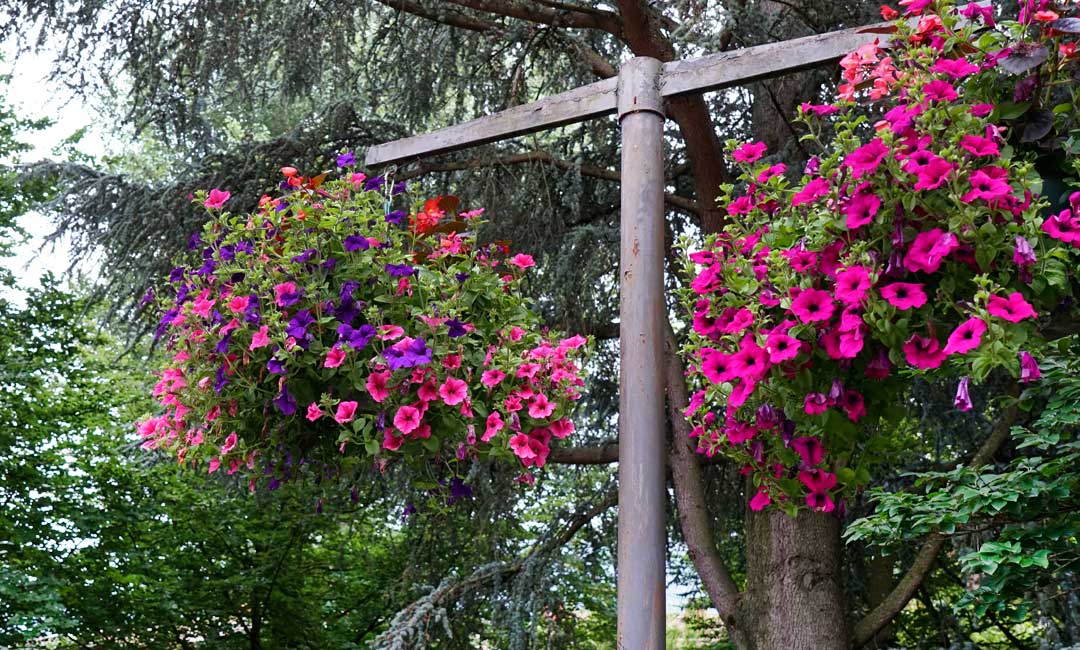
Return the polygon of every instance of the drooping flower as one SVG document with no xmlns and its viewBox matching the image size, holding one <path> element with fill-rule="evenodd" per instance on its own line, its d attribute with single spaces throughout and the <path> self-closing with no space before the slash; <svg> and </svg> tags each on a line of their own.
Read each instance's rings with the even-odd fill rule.
<svg viewBox="0 0 1080 650">
<path fill-rule="evenodd" d="M 812 288 L 801 291 L 792 303 L 791 310 L 803 323 L 808 323 L 828 320 L 834 312 L 834 306 L 831 294 L 826 291 Z"/>
<path fill-rule="evenodd" d="M 1038 317 L 1032 306 L 1026 301 L 1021 293 L 1013 292 L 1006 298 L 996 295 L 990 296 L 987 307 L 990 314 L 1010 322 L 1016 323 L 1028 318 Z"/>
<path fill-rule="evenodd" d="M 889 304 L 900 310 L 905 310 L 922 307 L 927 301 L 927 297 L 924 291 L 924 285 L 919 283 L 893 282 L 880 288 L 880 294 Z"/>
<path fill-rule="evenodd" d="M 981 338 L 987 327 L 985 321 L 973 316 L 956 328 L 950 335 L 943 351 L 945 355 L 958 354 L 964 354 L 978 347 L 981 343 Z"/>
<path fill-rule="evenodd" d="M 954 398 L 954 406 L 961 411 L 970 411 L 972 407 L 969 391 L 970 377 L 965 375 L 959 382 L 956 394 Z"/>
<path fill-rule="evenodd" d="M 381 372 L 373 372 L 367 378 L 365 386 L 367 391 L 374 401 L 381 403 L 390 396 L 390 392 L 388 388 L 388 384 L 391 374 L 386 370 Z"/>
<path fill-rule="evenodd" d="M 1037 260 L 1035 252 L 1029 241 L 1021 235 L 1015 235 L 1014 246 L 1013 262 L 1023 268 L 1033 266 Z"/>
<path fill-rule="evenodd" d="M 741 145 L 733 152 L 732 156 L 735 161 L 748 164 L 755 162 L 762 157 L 766 150 L 766 145 L 761 141 L 756 143 L 745 143 Z"/>
<path fill-rule="evenodd" d="M 1021 351 L 1020 358 L 1021 374 L 1020 381 L 1026 383 L 1040 379 L 1041 373 L 1039 366 L 1033 356 L 1028 351 Z"/>
</svg>

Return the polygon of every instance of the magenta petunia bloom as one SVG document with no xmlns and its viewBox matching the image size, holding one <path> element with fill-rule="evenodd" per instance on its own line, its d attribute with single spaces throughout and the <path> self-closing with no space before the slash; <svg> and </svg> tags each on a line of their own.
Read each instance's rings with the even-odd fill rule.
<svg viewBox="0 0 1080 650">
<path fill-rule="evenodd" d="M 227 437 L 221 450 L 221 455 L 226 455 L 230 452 L 236 447 L 237 443 L 237 435 L 235 432 L 231 432 Z"/>
<path fill-rule="evenodd" d="M 804 465 L 811 467 L 818 465 L 824 458 L 825 449 L 817 437 L 799 437 L 792 441 L 791 446 L 798 454 Z"/>
<path fill-rule="evenodd" d="M 1045 219 L 1040 228 L 1054 239 L 1075 245 L 1080 244 L 1080 218 L 1073 217 L 1071 209 L 1065 209 L 1060 213 Z"/>
<path fill-rule="evenodd" d="M 880 349 L 876 355 L 868 362 L 864 373 L 868 378 L 875 379 L 883 379 L 890 376 L 892 368 L 892 364 L 887 353 L 884 349 Z"/>
<path fill-rule="evenodd" d="M 500 383 L 507 375 L 502 371 L 497 369 L 491 369 L 483 372 L 481 379 L 481 383 L 488 388 L 492 388 Z"/>
<path fill-rule="evenodd" d="M 926 84 L 922 89 L 928 100 L 940 102 L 950 102 L 958 98 L 958 96 L 953 85 L 947 81 L 941 80 L 935 80 Z"/>
<path fill-rule="evenodd" d="M 933 337 L 926 338 L 914 333 L 903 345 L 903 352 L 908 363 L 913 367 L 921 369 L 932 369 L 940 367 L 946 356 L 937 339 Z"/>
<path fill-rule="evenodd" d="M 518 253 L 508 260 L 508 263 L 523 270 L 535 266 L 535 262 L 533 257 L 527 254 L 522 253 Z"/>
<path fill-rule="evenodd" d="M 985 321 L 976 317 L 973 317 L 963 323 L 950 335 L 943 351 L 945 355 L 958 354 L 964 354 L 977 348 L 981 343 L 981 338 L 987 327 Z"/>
<path fill-rule="evenodd" d="M 871 285 L 869 271 L 863 266 L 854 265 L 837 272 L 835 279 L 835 293 L 836 299 L 845 304 L 858 304 L 862 302 Z"/>
<path fill-rule="evenodd" d="M 954 79 L 962 78 L 979 71 L 979 67 L 962 58 L 956 59 L 941 58 L 930 68 L 934 72 L 945 74 Z"/>
<path fill-rule="evenodd" d="M 1036 263 L 1037 259 L 1035 251 L 1028 240 L 1021 235 L 1015 235 L 1014 246 L 1013 262 L 1020 267 L 1031 267 Z"/>
<path fill-rule="evenodd" d="M 972 407 L 969 391 L 970 377 L 965 375 L 959 382 L 956 394 L 954 398 L 954 406 L 961 411 L 970 411 Z"/>
<path fill-rule="evenodd" d="M 770 366 L 769 354 L 766 350 L 751 342 L 745 342 L 739 351 L 731 356 L 731 373 L 735 376 L 745 380 L 756 381 L 764 377 Z"/>
<path fill-rule="evenodd" d="M 341 424 L 348 423 L 354 419 L 358 404 L 356 401 L 343 401 L 339 403 L 334 416 L 335 421 Z"/>
<path fill-rule="evenodd" d="M 766 488 L 763 486 L 758 488 L 757 493 L 750 499 L 749 506 L 752 511 L 760 511 L 769 505 L 772 501 Z"/>
<path fill-rule="evenodd" d="M 982 103 L 978 104 L 972 105 L 970 110 L 971 114 L 977 117 L 985 117 L 994 111 L 994 104 Z"/>
<path fill-rule="evenodd" d="M 914 187 L 915 190 L 930 190 L 939 188 L 944 183 L 955 168 L 955 165 L 936 155 L 931 158 L 915 172 L 917 176 L 917 180 Z"/>
<path fill-rule="evenodd" d="M 366 381 L 365 387 L 370 396 L 377 402 L 381 403 L 389 397 L 390 393 L 388 386 L 388 382 L 391 376 L 390 371 L 384 371 L 380 372 L 374 372 L 369 375 Z"/>
<path fill-rule="evenodd" d="M 1006 298 L 994 295 L 989 298 L 988 305 L 988 312 L 992 315 L 1014 323 L 1019 322 L 1027 318 L 1033 318 L 1038 317 L 1032 306 L 1024 298 L 1020 292 L 1013 292 Z"/>
<path fill-rule="evenodd" d="M 438 391 L 444 403 L 448 405 L 456 405 L 467 399 L 467 385 L 465 381 L 452 377 L 447 377 L 443 384 L 439 387 Z"/>
<path fill-rule="evenodd" d="M 712 382 L 717 384 L 730 381 L 736 377 L 734 373 L 734 366 L 731 355 L 726 354 L 717 350 L 710 348 L 705 348 L 702 352 L 701 372 Z"/>
<path fill-rule="evenodd" d="M 219 209 L 223 207 L 225 203 L 232 197 L 230 192 L 214 188 L 209 191 L 208 197 L 204 202 L 204 207 L 212 209 Z"/>
<path fill-rule="evenodd" d="M 786 164 L 780 163 L 770 166 L 756 176 L 756 181 L 759 183 L 765 183 L 770 179 L 786 172 Z"/>
<path fill-rule="evenodd" d="M 863 395 L 858 391 L 849 388 L 844 390 L 841 400 L 841 405 L 846 414 L 851 421 L 858 422 L 862 417 L 866 416 L 867 412 Z"/>
<path fill-rule="evenodd" d="M 819 177 L 812 180 L 792 197 L 792 206 L 797 206 L 816 201 L 828 194 L 829 190 L 829 184 L 826 179 Z"/>
<path fill-rule="evenodd" d="M 555 402 L 551 402 L 544 393 L 540 393 L 529 402 L 528 409 L 529 416 L 535 419 L 543 419 L 548 418 L 557 406 Z"/>
<path fill-rule="evenodd" d="M 976 156 L 1000 156 L 1001 154 L 997 143 L 991 139 L 976 135 L 968 134 L 963 136 L 960 143 L 961 148 Z"/>
<path fill-rule="evenodd" d="M 749 309 L 729 307 L 725 309 L 719 318 L 716 319 L 716 325 L 723 333 L 732 334 L 739 333 L 745 330 L 753 323 L 753 314 Z"/>
<path fill-rule="evenodd" d="M 924 291 L 924 285 L 920 283 L 895 282 L 881 287 L 880 292 L 883 298 L 891 305 L 900 310 L 906 310 L 920 307 L 926 304 L 927 297 Z"/>
<path fill-rule="evenodd" d="M 504 428 L 505 424 L 500 413 L 497 411 L 493 411 L 487 418 L 485 424 L 485 431 L 481 438 L 481 442 L 488 442 Z"/>
<path fill-rule="evenodd" d="M 1026 383 L 1040 379 L 1041 373 L 1039 366 L 1033 356 L 1028 351 L 1021 351 L 1020 356 L 1020 360 L 1021 372 L 1020 381 Z"/>
<path fill-rule="evenodd" d="M 915 272 L 921 271 L 929 273 L 936 272 L 945 258 L 959 247 L 956 236 L 951 233 L 936 228 L 929 231 L 919 233 L 911 245 L 904 259 L 904 266 L 909 270 Z"/>
<path fill-rule="evenodd" d="M 765 152 L 767 147 L 762 141 L 755 143 L 745 143 L 741 145 L 734 151 L 732 155 L 735 161 L 742 163 L 753 163 L 760 159 Z"/>
<path fill-rule="evenodd" d="M 837 479 L 836 474 L 815 469 L 807 471 L 799 471 L 798 478 L 808 490 L 806 503 L 812 510 L 820 512 L 830 512 L 835 509 L 835 505 L 827 492 L 836 485 Z"/>
<path fill-rule="evenodd" d="M 815 105 L 804 102 L 800 105 L 800 110 L 805 113 L 812 113 L 818 117 L 824 117 L 835 113 L 839 111 L 839 107 L 830 104 L 820 105 Z"/>
<path fill-rule="evenodd" d="M 323 366 L 329 368 L 336 368 L 340 366 L 346 357 L 346 350 L 336 347 L 335 347 L 327 352 Z"/>
<path fill-rule="evenodd" d="M 991 201 L 1003 198 L 1012 193 L 1012 188 L 1007 179 L 1008 171 L 999 167 L 986 167 L 972 173 L 969 179 L 972 189 L 962 197 L 962 201 L 969 203 L 977 199 Z"/>
<path fill-rule="evenodd" d="M 800 344 L 799 340 L 784 333 L 774 332 L 766 338 L 765 348 L 768 352 L 769 356 L 769 361 L 774 364 L 780 363 L 794 358 L 798 355 L 800 348 Z"/>
<path fill-rule="evenodd" d="M 846 225 L 848 229 L 853 230 L 869 224 L 880 209 L 881 203 L 881 199 L 873 193 L 865 192 L 858 192 L 851 197 L 844 210 L 846 217 Z"/>
<path fill-rule="evenodd" d="M 417 408 L 406 405 L 400 407 L 395 414 L 393 421 L 395 427 L 403 434 L 408 434 L 414 431 L 420 426 L 421 418 L 421 414 Z"/>
<path fill-rule="evenodd" d="M 880 138 L 875 138 L 868 143 L 856 149 L 845 157 L 844 164 L 851 168 L 855 178 L 859 178 L 865 174 L 872 174 L 888 154 L 889 149 Z"/>
<path fill-rule="evenodd" d="M 312 402 L 307 408 L 306 414 L 306 418 L 310 421 L 314 422 L 324 415 L 317 402 Z"/>
<path fill-rule="evenodd" d="M 834 312 L 834 305 L 831 294 L 827 291 L 816 289 L 807 289 L 802 291 L 792 303 L 791 310 L 803 323 L 808 323 L 828 320 Z"/>
<path fill-rule="evenodd" d="M 248 350 L 252 351 L 265 346 L 271 342 L 268 333 L 268 326 L 262 325 L 258 331 L 253 334 L 251 343 Z"/>
</svg>

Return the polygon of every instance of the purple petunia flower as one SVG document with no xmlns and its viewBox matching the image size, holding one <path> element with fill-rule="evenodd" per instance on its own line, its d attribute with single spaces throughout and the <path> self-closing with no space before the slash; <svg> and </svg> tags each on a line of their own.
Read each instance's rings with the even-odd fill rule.
<svg viewBox="0 0 1080 650">
<path fill-rule="evenodd" d="M 395 225 L 400 226 L 404 223 L 404 220 L 407 215 L 406 211 L 394 210 L 385 215 L 385 222 Z"/>
<path fill-rule="evenodd" d="M 248 323 L 258 325 L 260 321 L 259 299 L 257 295 L 251 294 L 249 298 L 248 306 L 244 309 L 244 320 Z"/>
<path fill-rule="evenodd" d="M 458 338 L 467 334 L 467 330 L 464 323 L 455 318 L 446 322 L 448 329 L 448 336 L 451 338 Z"/>
<path fill-rule="evenodd" d="M 268 371 L 274 374 L 284 374 L 286 373 L 284 362 L 280 360 L 275 357 L 273 357 L 267 362 L 266 366 Z"/>
<path fill-rule="evenodd" d="M 308 334 L 307 328 L 315 322 L 310 310 L 305 309 L 298 312 L 288 323 L 286 329 L 286 333 L 298 339 L 306 338 Z"/>
<path fill-rule="evenodd" d="M 168 279 L 170 283 L 175 283 L 183 281 L 185 271 L 184 267 L 174 267 L 170 273 Z"/>
<path fill-rule="evenodd" d="M 235 245 L 230 244 L 221 247 L 218 252 L 218 255 L 221 260 L 225 262 L 230 262 L 234 261 L 236 248 Z"/>
<path fill-rule="evenodd" d="M 351 349 L 358 350 L 364 348 L 376 334 L 375 328 L 369 324 L 363 324 L 358 328 L 354 328 L 347 324 L 338 325 L 337 332 L 341 340 L 347 343 Z"/>
<path fill-rule="evenodd" d="M 202 245 L 202 241 L 200 232 L 196 231 L 190 235 L 188 240 L 187 245 L 188 250 L 195 250 Z"/>
<path fill-rule="evenodd" d="M 449 491 L 450 494 L 447 500 L 447 505 L 451 505 L 458 500 L 465 498 L 471 498 L 473 495 L 473 489 L 465 483 L 462 479 L 455 477 L 450 480 Z"/>
<path fill-rule="evenodd" d="M 342 153 L 337 156 L 337 165 L 339 168 L 354 165 L 356 164 L 354 153 L 351 151 L 347 151 L 349 152 Z"/>
<path fill-rule="evenodd" d="M 455 273 L 455 277 L 459 283 L 463 283 L 470 277 L 471 277 L 469 273 L 464 272 L 460 272 L 456 274 Z"/>
<path fill-rule="evenodd" d="M 406 277 L 415 273 L 415 268 L 407 264 L 386 264 L 384 268 L 392 277 Z"/>
<path fill-rule="evenodd" d="M 215 352 L 222 354 L 226 354 L 228 350 L 228 346 L 231 339 L 232 333 L 231 331 L 221 337 L 221 338 L 215 347 Z"/>
<path fill-rule="evenodd" d="M 350 324 L 360 315 L 360 306 L 357 302 L 350 298 L 346 298 L 341 301 L 339 305 L 332 307 L 330 311 L 341 323 Z"/>
<path fill-rule="evenodd" d="M 346 237 L 343 243 L 345 251 L 353 252 L 367 250 L 370 246 L 366 237 L 359 234 L 354 234 Z"/>
<path fill-rule="evenodd" d="M 215 393 L 220 394 L 221 390 L 230 382 L 226 377 L 226 365 L 222 364 L 217 370 L 215 374 L 215 380 L 214 387 Z"/>
<path fill-rule="evenodd" d="M 299 254 L 291 258 L 294 263 L 304 263 L 308 261 L 317 254 L 317 249 L 306 249 Z"/>
<path fill-rule="evenodd" d="M 375 176 L 366 180 L 364 184 L 364 191 L 379 191 L 383 186 L 385 180 L 383 176 Z"/>
<path fill-rule="evenodd" d="M 405 181 L 399 181 L 393 185 L 391 192 L 392 196 L 406 192 L 407 186 Z"/>
<path fill-rule="evenodd" d="M 297 404 L 294 398 L 289 392 L 287 386 L 283 385 L 279 394 L 273 400 L 274 405 L 285 415 L 292 415 L 296 412 Z"/>
</svg>

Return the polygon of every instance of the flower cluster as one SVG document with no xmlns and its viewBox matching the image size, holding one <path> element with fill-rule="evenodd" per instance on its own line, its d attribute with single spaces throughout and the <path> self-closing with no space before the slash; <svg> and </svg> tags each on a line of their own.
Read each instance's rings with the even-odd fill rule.
<svg viewBox="0 0 1080 650">
<path fill-rule="evenodd" d="M 1069 196 L 1060 210 L 1048 211 L 1030 156 L 1011 144 L 1000 97 L 1013 51 L 1005 51 L 1008 40 L 1033 33 L 1061 55 L 1042 59 L 1041 85 L 1078 71 L 1064 22 L 1036 28 L 1013 22 L 998 27 L 973 4 L 962 12 L 922 0 L 908 0 L 907 16 L 888 53 L 877 43 L 860 48 L 841 61 L 845 83 L 835 104 L 801 106 L 800 119 L 810 130 L 804 140 L 819 148 L 794 186 L 782 164 L 767 165 L 763 143 L 731 143 L 743 191 L 725 187 L 729 227 L 699 244 L 686 240 L 688 285 L 681 296 L 692 317 L 690 340 L 683 351 L 695 391 L 686 410 L 700 454 L 726 454 L 739 461 L 758 487 L 749 504 L 756 511 L 773 503 L 793 513 L 800 501 L 813 510 L 832 511 L 841 490 L 868 482 L 872 431 L 887 431 L 905 416 L 900 397 L 913 373 L 959 378 L 954 404 L 961 410 L 972 409 L 969 385 L 1001 367 L 1023 383 L 1039 379 L 1038 354 L 1045 342 L 1037 325 L 1071 293 L 1080 246 L 1080 191 Z M 821 141 L 826 120 L 834 138 Z"/>
<path fill-rule="evenodd" d="M 208 225 L 189 242 L 197 263 L 172 269 L 157 335 L 165 339 L 169 357 L 153 392 L 165 411 L 138 424 L 144 448 L 169 450 L 182 465 L 204 465 L 208 472 L 247 473 L 251 490 L 261 481 L 272 489 L 308 465 L 316 472 L 333 472 L 354 448 L 383 466 L 391 459 L 440 465 L 439 474 L 456 476 L 455 464 L 476 458 L 504 458 L 527 468 L 544 466 L 553 438 L 565 438 L 575 430 L 569 415 L 582 387 L 582 361 L 590 345 L 581 335 L 562 339 L 542 329 L 519 285 L 534 259 L 524 254 L 510 256 L 504 244 L 478 244 L 475 233 L 482 210 L 459 212 L 456 197 L 439 197 L 415 206 L 411 213 L 391 209 L 391 195 L 405 189 L 352 171 L 352 154 L 342 154 L 337 163 L 345 169 L 341 179 L 305 178 L 294 168 L 284 167 L 281 197 L 262 196 L 256 213 L 238 216 L 225 211 L 231 195 L 216 189 L 195 197 L 212 213 Z"/>
</svg>

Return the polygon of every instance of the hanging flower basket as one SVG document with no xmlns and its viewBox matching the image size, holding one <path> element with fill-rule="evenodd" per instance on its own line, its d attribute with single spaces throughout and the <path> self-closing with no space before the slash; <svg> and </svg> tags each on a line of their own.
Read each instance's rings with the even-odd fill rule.
<svg viewBox="0 0 1080 650">
<path fill-rule="evenodd" d="M 1080 254 L 1080 192 L 1072 193 L 1056 212 L 1047 214 L 1034 159 L 1039 150 L 1055 149 L 1075 165 L 1078 56 L 1074 53 L 1080 20 L 1044 10 L 995 26 L 992 10 L 969 4 L 962 12 L 946 3 L 911 2 L 890 49 L 871 43 L 844 57 L 839 101 L 824 105 L 803 104 L 799 119 L 809 132 L 802 140 L 816 152 L 798 183 L 792 183 L 783 164 L 766 164 L 763 143 L 729 143 L 740 173 L 738 187 L 727 187 L 724 202 L 731 225 L 701 245 L 689 241 L 683 302 L 693 319 L 690 340 L 683 351 L 695 389 L 688 410 L 700 453 L 729 455 L 741 463 L 757 487 L 749 506 L 756 511 L 774 504 L 794 514 L 801 505 L 821 512 L 835 509 L 837 496 L 867 483 L 875 460 L 891 446 L 890 437 L 908 413 L 900 398 L 913 376 L 957 377 L 955 404 L 960 411 L 972 409 L 969 387 L 1000 367 L 1023 383 L 1039 379 L 1038 355 L 1046 344 L 1039 323 L 1073 293 Z"/>
<path fill-rule="evenodd" d="M 212 214 L 209 222 L 190 247 L 201 255 L 193 265 L 175 267 L 168 279 L 168 298 L 159 301 L 163 314 L 157 333 L 164 341 L 169 358 L 153 391 L 165 411 L 138 424 L 144 447 L 172 452 L 182 465 L 247 475 L 251 489 L 299 476 L 306 466 L 317 475 L 361 458 L 384 465 L 397 460 L 436 468 L 431 477 L 459 477 L 458 464 L 476 459 L 503 459 L 525 469 L 544 466 L 552 438 L 565 438 L 575 430 L 569 416 L 581 394 L 582 364 L 590 345 L 583 336 L 563 338 L 543 328 L 520 287 L 534 260 L 526 254 L 510 255 L 504 243 L 479 244 L 475 234 L 482 210 L 459 212 L 456 197 L 441 197 L 418 204 L 411 212 L 392 210 L 382 180 L 351 172 L 351 154 L 338 159 L 345 169 L 342 179 L 306 178 L 287 167 L 280 198 L 262 197 L 254 214 L 238 215 L 228 212 L 229 193 L 215 189 L 196 197 Z"/>
</svg>

